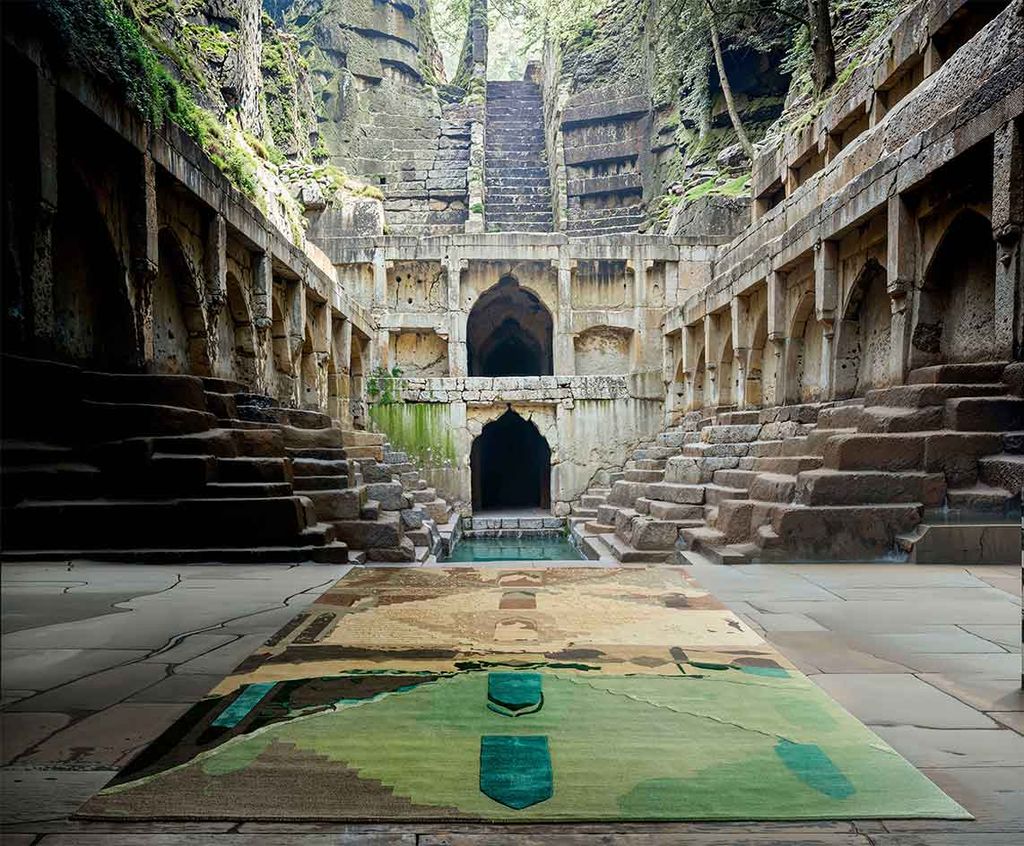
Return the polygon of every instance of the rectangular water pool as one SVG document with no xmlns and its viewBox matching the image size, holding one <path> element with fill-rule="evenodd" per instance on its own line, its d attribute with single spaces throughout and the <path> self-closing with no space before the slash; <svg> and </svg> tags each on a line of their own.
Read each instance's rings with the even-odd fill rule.
<svg viewBox="0 0 1024 846">
<path fill-rule="evenodd" d="M 584 560 L 578 550 L 562 535 L 546 537 L 494 538 L 464 538 L 457 543 L 453 553 L 443 561 L 459 563 L 497 561 L 543 561 Z"/>
</svg>

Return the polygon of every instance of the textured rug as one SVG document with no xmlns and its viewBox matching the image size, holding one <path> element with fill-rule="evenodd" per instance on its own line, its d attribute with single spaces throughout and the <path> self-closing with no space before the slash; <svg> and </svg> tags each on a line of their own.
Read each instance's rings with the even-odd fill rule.
<svg viewBox="0 0 1024 846">
<path fill-rule="evenodd" d="M 970 816 L 899 755 L 816 687 L 759 636 L 678 569 L 582 568 L 354 570 L 285 626 L 142 753 L 78 813 L 83 817 L 128 819 L 606 821 L 679 820 L 753 820 L 927 817 L 966 818 Z"/>
</svg>

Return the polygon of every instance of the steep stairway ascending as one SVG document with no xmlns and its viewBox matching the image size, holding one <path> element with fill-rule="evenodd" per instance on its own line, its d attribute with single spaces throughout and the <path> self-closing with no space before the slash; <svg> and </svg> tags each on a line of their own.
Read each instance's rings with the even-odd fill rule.
<svg viewBox="0 0 1024 846">
<path fill-rule="evenodd" d="M 398 520 L 365 513 L 366 491 L 353 481 L 342 432 L 320 413 L 276 407 L 269 398 L 247 393 L 235 382 L 189 376 L 93 373 L 68 365 L 9 356 L 3 358 L 4 391 L 3 490 L 3 553 L 6 559 L 35 560 L 78 557 L 133 561 L 357 561 L 364 558 L 349 547 L 368 551 L 370 557 L 412 560 L 413 545 L 404 538 Z"/>
<path fill-rule="evenodd" d="M 487 230 L 497 232 L 549 232 L 553 230 L 552 200 L 545 144 L 542 97 L 538 85 L 525 81 L 488 82 L 486 98 L 485 179 L 485 218 Z"/>
</svg>

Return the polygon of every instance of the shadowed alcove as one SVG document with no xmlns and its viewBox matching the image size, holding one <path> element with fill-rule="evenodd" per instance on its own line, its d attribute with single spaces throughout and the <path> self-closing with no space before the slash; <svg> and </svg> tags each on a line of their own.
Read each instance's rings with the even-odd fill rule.
<svg viewBox="0 0 1024 846">
<path fill-rule="evenodd" d="M 534 294 L 520 287 L 516 279 L 507 275 L 479 298 L 469 314 L 467 326 L 468 368 L 470 376 L 526 376 L 549 375 L 553 374 L 552 345 L 553 324 L 551 314 Z"/>
<path fill-rule="evenodd" d="M 485 425 L 480 435 L 474 440 L 471 450 L 472 496 L 474 511 L 508 508 L 550 508 L 550 448 L 535 426 L 509 409 L 500 418 Z"/>
</svg>

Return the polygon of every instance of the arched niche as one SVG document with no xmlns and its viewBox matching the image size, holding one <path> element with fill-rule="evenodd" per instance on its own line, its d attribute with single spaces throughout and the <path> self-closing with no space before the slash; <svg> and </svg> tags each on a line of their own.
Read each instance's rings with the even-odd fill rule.
<svg viewBox="0 0 1024 846">
<path fill-rule="evenodd" d="M 227 307 L 226 314 L 228 343 L 230 347 L 230 358 L 233 377 L 250 387 L 256 385 L 256 352 L 254 326 L 248 302 L 240 282 L 234 273 L 228 272 L 226 278 Z"/>
<path fill-rule="evenodd" d="M 535 425 L 509 409 L 497 419 L 487 423 L 472 443 L 470 459 L 472 482 L 472 502 L 474 511 L 533 508 L 550 509 L 551 449 Z"/>
<path fill-rule="evenodd" d="M 786 383 L 788 387 L 786 401 L 790 403 L 814 402 L 821 400 L 823 330 L 814 313 L 814 292 L 806 292 L 800 300 L 795 311 L 790 330 L 786 361 L 787 375 Z"/>
<path fill-rule="evenodd" d="M 890 301 L 886 288 L 886 272 L 876 259 L 868 259 L 852 285 L 836 330 L 833 391 L 838 400 L 862 395 L 870 388 L 882 386 L 888 382 L 891 321 Z"/>
<path fill-rule="evenodd" d="M 129 297 L 125 270 L 106 225 L 88 191 L 70 171 L 62 168 L 60 183 L 61 194 L 53 229 L 53 300 L 56 352 L 60 357 L 102 369 L 117 370 L 135 369 L 139 360 L 134 312 Z"/>
<path fill-rule="evenodd" d="M 467 351 L 469 376 L 524 376 L 553 375 L 553 323 L 551 314 L 535 294 L 521 287 L 514 277 L 506 276 L 480 296 L 469 313 L 467 325 Z"/>
<path fill-rule="evenodd" d="M 914 330 L 912 336 L 912 362 L 914 366 L 951 362 L 980 361 L 999 357 L 995 334 L 995 287 L 996 249 L 989 220 L 974 210 L 964 210 L 955 217 L 944 234 L 928 265 L 919 294 Z"/>
<path fill-rule="evenodd" d="M 201 281 L 192 264 L 187 257 L 178 238 L 171 229 L 166 227 L 160 230 L 158 238 L 159 266 L 152 294 L 154 369 L 162 373 L 192 373 L 198 375 L 209 375 L 210 369 L 206 320 L 203 311 Z"/>
</svg>

